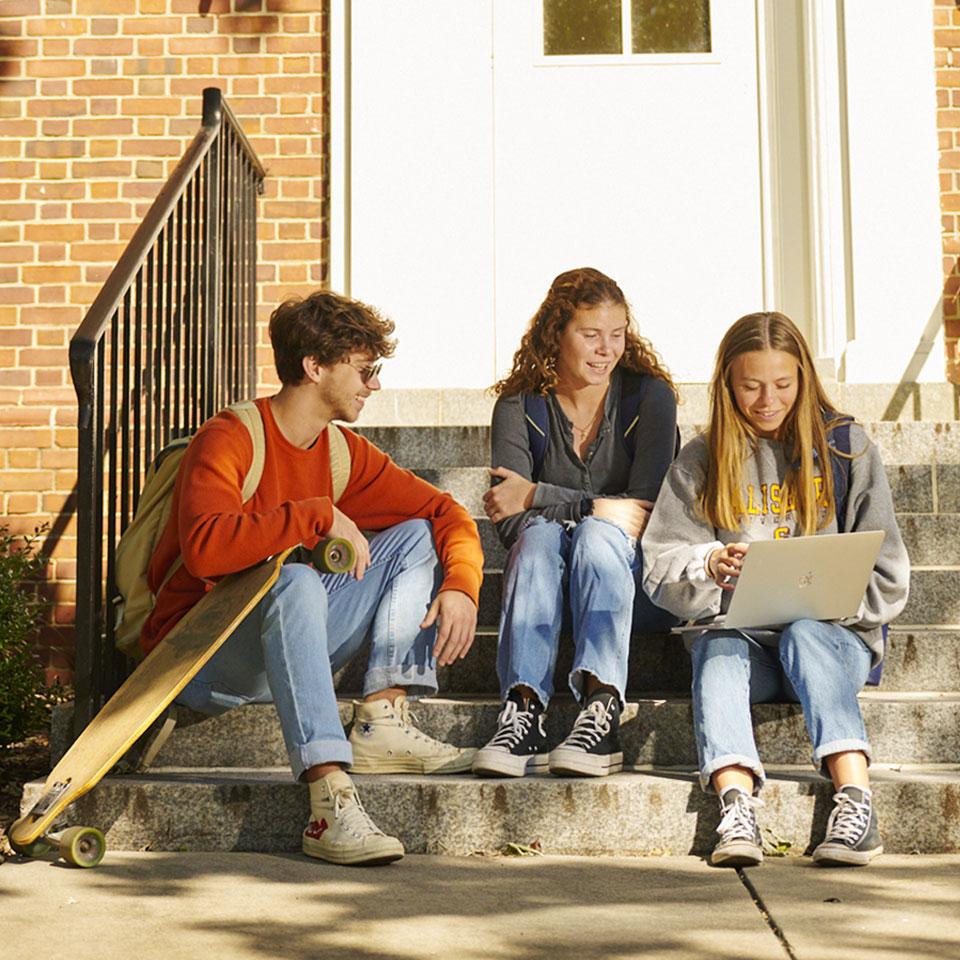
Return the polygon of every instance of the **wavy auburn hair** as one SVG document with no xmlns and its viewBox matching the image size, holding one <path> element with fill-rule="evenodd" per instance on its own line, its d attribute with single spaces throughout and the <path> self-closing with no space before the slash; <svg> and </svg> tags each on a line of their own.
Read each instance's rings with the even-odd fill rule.
<svg viewBox="0 0 960 960">
<path fill-rule="evenodd" d="M 744 463 L 759 440 L 757 432 L 738 408 L 731 383 L 732 365 L 737 356 L 754 351 L 777 350 L 790 354 L 798 361 L 798 395 L 779 431 L 790 463 L 783 485 L 781 515 L 785 515 L 790 502 L 795 503 L 798 524 L 804 535 L 810 535 L 828 524 L 835 508 L 833 473 L 829 466 L 831 455 L 840 455 L 828 445 L 827 435 L 832 426 L 844 418 L 833 406 L 820 383 L 809 348 L 797 326 L 784 314 L 776 312 L 758 312 L 741 317 L 727 331 L 719 346 L 710 387 L 710 421 L 706 437 L 709 458 L 706 482 L 699 499 L 700 511 L 715 528 L 739 530 L 746 511 L 741 496 Z M 821 504 L 816 502 L 814 451 L 820 465 L 823 486 Z"/>
<path fill-rule="evenodd" d="M 594 268 L 579 268 L 562 273 L 553 281 L 545 299 L 534 316 L 514 356 L 511 372 L 491 388 L 495 395 L 504 396 L 526 393 L 545 395 L 557 385 L 557 363 L 560 352 L 560 337 L 578 308 L 588 308 L 607 303 L 623 306 L 626 311 L 625 351 L 617 365 L 631 371 L 652 375 L 668 383 L 676 395 L 677 391 L 669 374 L 650 343 L 639 335 L 628 303 L 621 289 L 615 281 Z"/>
</svg>

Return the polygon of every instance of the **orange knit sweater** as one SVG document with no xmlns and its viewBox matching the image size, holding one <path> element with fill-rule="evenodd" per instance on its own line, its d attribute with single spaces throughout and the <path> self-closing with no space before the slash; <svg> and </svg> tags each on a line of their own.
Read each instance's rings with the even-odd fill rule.
<svg viewBox="0 0 960 960">
<path fill-rule="evenodd" d="M 140 646 L 147 653 L 220 577 L 248 567 L 291 546 L 302 544 L 311 549 L 332 524 L 332 487 L 326 431 L 309 450 L 294 446 L 282 435 L 272 415 L 268 398 L 256 401 L 265 425 L 265 460 L 262 478 L 254 496 L 245 505 L 241 500 L 242 485 L 253 458 L 253 447 L 248 431 L 233 414 L 224 411 L 207 421 L 189 444 L 176 480 L 170 519 L 160 538 L 148 571 L 148 583 L 155 592 L 179 553 L 184 562 L 160 591 L 153 610 L 142 631 Z M 337 507 L 364 530 L 380 530 L 411 518 L 429 519 L 445 576 L 440 589 L 460 590 L 477 603 L 482 575 L 482 553 L 475 523 L 464 508 L 451 497 L 396 465 L 388 456 L 364 438 L 343 429 L 351 457 L 350 479 Z"/>
</svg>

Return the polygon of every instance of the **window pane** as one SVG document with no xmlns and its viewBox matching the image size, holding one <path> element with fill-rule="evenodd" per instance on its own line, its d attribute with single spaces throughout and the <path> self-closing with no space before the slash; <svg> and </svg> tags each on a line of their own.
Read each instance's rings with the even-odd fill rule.
<svg viewBox="0 0 960 960">
<path fill-rule="evenodd" d="M 620 0 L 543 0 L 544 42 L 544 55 L 621 54 L 623 49 Z"/>
<path fill-rule="evenodd" d="M 631 13 L 632 21 L 632 53 L 711 52 L 709 0 L 633 0 Z"/>
</svg>

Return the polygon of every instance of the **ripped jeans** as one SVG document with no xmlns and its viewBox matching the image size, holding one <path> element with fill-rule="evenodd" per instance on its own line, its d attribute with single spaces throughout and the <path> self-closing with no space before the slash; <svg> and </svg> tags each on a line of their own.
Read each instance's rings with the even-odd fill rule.
<svg viewBox="0 0 960 960">
<path fill-rule="evenodd" d="M 549 703 L 567 599 L 574 642 L 574 657 L 568 685 L 581 701 L 587 673 L 615 688 L 624 702 L 631 632 L 664 632 L 677 621 L 671 615 L 653 605 L 639 586 L 642 579 L 641 554 L 636 541 L 613 523 L 589 516 L 570 530 L 562 523 L 537 516 L 523 529 L 509 552 L 505 568 L 498 651 L 498 674 L 503 698 L 518 685 L 530 686 L 545 707 Z"/>
</svg>

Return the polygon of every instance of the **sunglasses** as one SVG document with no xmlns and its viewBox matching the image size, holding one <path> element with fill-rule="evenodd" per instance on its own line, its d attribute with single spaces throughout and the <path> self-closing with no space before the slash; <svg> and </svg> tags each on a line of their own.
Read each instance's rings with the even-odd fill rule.
<svg viewBox="0 0 960 960">
<path fill-rule="evenodd" d="M 359 372 L 361 380 L 364 385 L 368 384 L 370 380 L 377 376 L 381 370 L 382 364 L 380 363 L 358 367 L 348 361 L 345 361 Z"/>
</svg>

